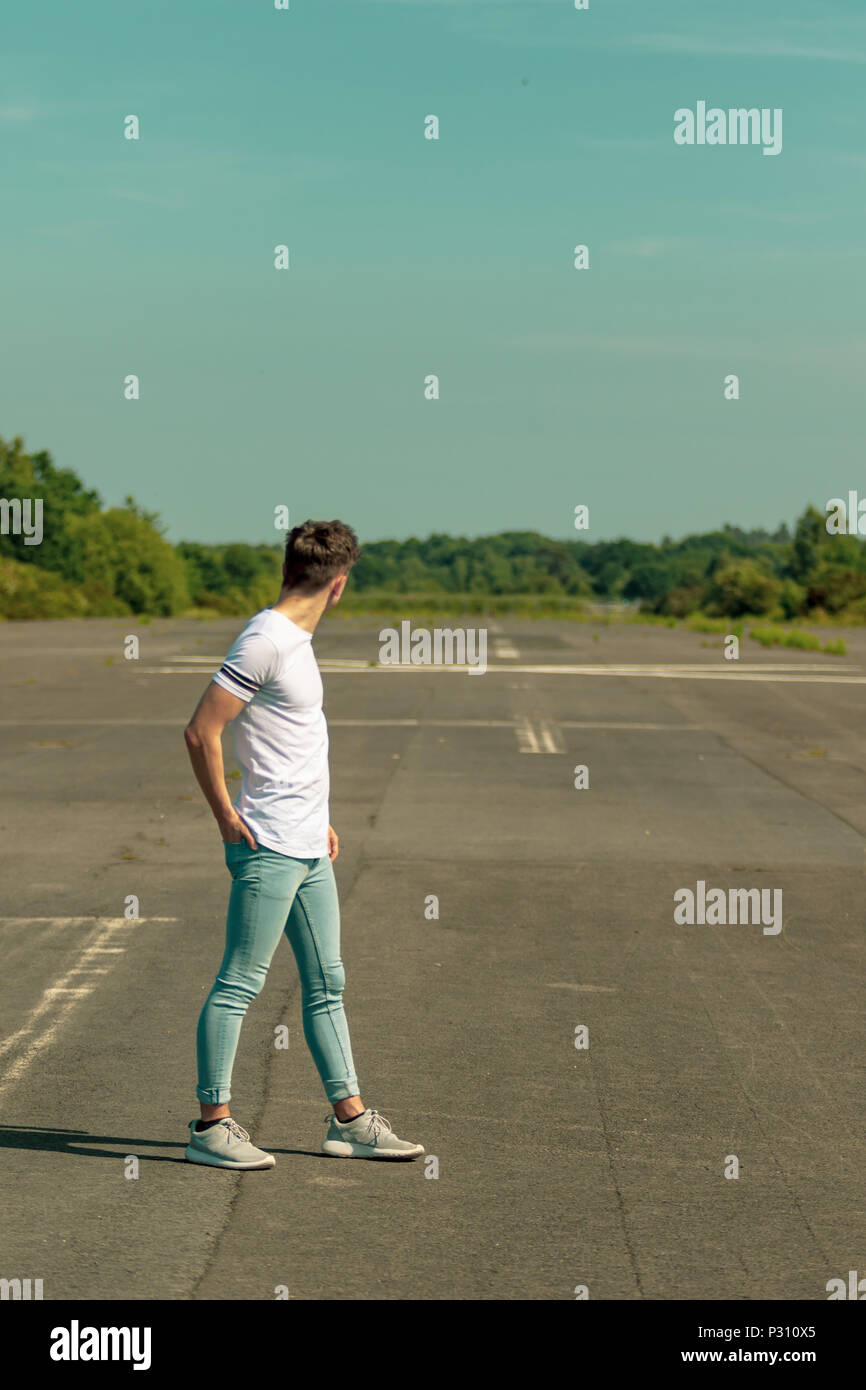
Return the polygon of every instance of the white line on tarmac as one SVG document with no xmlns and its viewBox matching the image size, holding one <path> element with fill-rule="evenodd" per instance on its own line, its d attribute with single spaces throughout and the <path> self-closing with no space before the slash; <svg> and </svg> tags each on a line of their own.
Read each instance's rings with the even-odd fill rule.
<svg viewBox="0 0 866 1390">
<path fill-rule="evenodd" d="M 465 728 L 512 728 L 514 720 L 495 720 L 451 719 L 328 719 L 329 727 L 441 727 Z"/>
<path fill-rule="evenodd" d="M 712 661 L 708 662 L 678 663 L 659 662 L 641 663 L 616 663 L 584 665 L 528 666 L 513 668 L 525 671 L 547 671 L 552 669 L 572 672 L 626 670 L 634 671 L 655 670 L 691 672 L 705 670 L 714 672 L 735 670 L 746 663 Z M 420 669 L 413 663 L 380 664 L 376 659 L 361 660 L 336 656 L 322 656 L 317 659 L 321 668 L 327 666 L 363 670 L 393 670 Z M 193 656 L 166 657 L 167 666 L 161 667 L 137 667 L 138 672 L 162 671 L 179 673 L 177 668 L 187 666 L 195 669 L 185 674 L 198 674 L 197 666 L 210 667 L 216 670 L 223 664 L 224 656 Z M 766 662 L 753 669 L 772 672 L 827 671 L 827 662 Z M 495 639 L 494 646 L 497 655 L 512 657 L 519 655 L 510 639 L 503 637 Z M 833 658 L 833 672 L 854 671 L 860 669 L 858 665 L 847 662 L 838 662 Z M 461 670 L 470 668 L 450 665 L 452 669 Z M 509 648 L 499 653 L 499 648 Z"/>
<path fill-rule="evenodd" d="M 734 672 L 748 664 L 747 662 L 724 662 L 717 660 L 706 662 L 674 663 L 670 662 L 566 664 L 529 666 L 508 669 L 528 672 L 558 670 L 569 672 L 648 671 L 685 672 L 708 671 L 716 674 Z M 350 668 L 360 670 L 403 670 L 430 669 L 411 663 L 381 664 L 377 661 L 323 656 L 317 660 L 320 667 L 329 666 Z M 827 662 L 789 662 L 766 662 L 750 669 L 766 672 L 828 672 Z M 224 657 L 191 657 L 167 657 L 171 665 L 159 668 L 139 667 L 137 672 L 156 671 L 177 672 L 178 666 L 193 666 L 200 664 L 218 669 L 223 663 Z M 833 657 L 833 673 L 860 670 L 858 663 L 838 662 Z M 468 666 L 449 663 L 438 663 L 451 669 L 466 670 Z M 497 645 L 512 646 L 510 639 L 502 638 Z"/>
<path fill-rule="evenodd" d="M 520 752 L 537 754 L 542 752 L 535 729 L 527 716 L 519 716 L 515 722 L 515 728 Z"/>
<path fill-rule="evenodd" d="M 824 672 L 815 675 L 798 673 L 822 668 L 790 668 L 790 673 L 783 674 L 767 667 L 762 670 L 706 670 L 699 668 L 657 668 L 647 667 L 507 666 L 498 667 L 488 664 L 486 672 L 495 674 L 520 672 L 529 674 L 595 676 L 625 678 L 700 679 L 779 683 L 866 684 L 866 676 L 828 674 Z M 461 673 L 476 669 L 466 666 L 438 666 L 418 667 L 396 666 L 367 668 L 368 672 L 376 674 L 382 671 L 420 672 L 451 671 Z"/>
<path fill-rule="evenodd" d="M 222 666 L 225 659 L 224 656 L 194 656 L 166 657 L 165 661 L 172 670 L 181 665 L 197 668 L 200 666 L 217 670 Z M 376 663 L 372 658 L 366 660 L 337 657 L 328 657 L 322 656 L 318 658 L 320 665 L 330 662 L 351 667 L 363 668 Z"/>
<path fill-rule="evenodd" d="M 407 727 L 412 728 L 431 727 L 454 728 L 513 728 L 514 720 L 430 719 L 328 719 L 328 727 L 389 728 Z M 28 728 L 45 726 L 55 728 L 80 727 L 164 727 L 181 728 L 185 719 L 105 719 L 0 720 L 0 727 Z M 595 727 L 589 724 L 584 727 Z"/>
<path fill-rule="evenodd" d="M 516 720 L 448 719 L 329 719 L 329 727 L 360 728 L 435 728 L 510 729 L 516 727 Z M 182 727 L 184 719 L 108 719 L 19 720 L 0 720 L 0 727 L 21 727 L 46 726 L 54 728 L 80 727 Z M 681 731 L 705 731 L 705 726 L 694 724 L 677 724 L 612 721 L 578 721 L 558 720 L 557 727 L 587 730 L 610 730 L 668 732 Z M 53 919 L 43 919 L 60 923 L 74 921 L 79 919 Z"/>
<path fill-rule="evenodd" d="M 520 673 L 544 675 L 631 678 L 650 678 L 691 680 L 702 679 L 777 683 L 866 684 L 866 676 L 829 674 L 824 667 L 808 666 L 786 667 L 764 666 L 759 669 L 707 668 L 698 665 L 682 667 L 622 666 L 525 665 L 521 666 L 487 664 L 485 674 Z M 322 663 L 324 674 L 441 673 L 461 674 L 475 672 L 476 676 L 484 674 L 477 666 L 450 664 L 410 665 L 406 664 L 349 666 L 343 665 L 326 666 Z M 140 667 L 137 674 L 199 675 L 202 673 L 175 667 Z M 13 724 L 17 721 L 1 721 L 5 724 Z"/>
<path fill-rule="evenodd" d="M 675 724 L 603 721 L 572 721 L 562 720 L 557 722 L 561 728 L 588 730 L 656 731 L 665 732 L 693 731 L 705 732 L 705 726 L 694 724 Z"/>
<path fill-rule="evenodd" d="M 559 734 L 557 725 L 546 719 L 539 720 L 542 742 L 546 752 L 558 754 L 565 752 L 565 747 Z"/>
<path fill-rule="evenodd" d="M 130 718 L 66 718 L 59 716 L 55 718 L 34 718 L 0 719 L 0 727 L 24 728 L 37 727 L 63 728 L 68 727 L 165 727 L 181 728 L 188 722 L 186 718 L 146 718 L 142 719 Z"/>
<path fill-rule="evenodd" d="M 530 719 L 527 715 L 518 715 L 515 720 L 514 726 L 520 753 L 543 754 L 560 754 L 565 752 L 565 748 L 555 723 L 545 718 Z"/>
<path fill-rule="evenodd" d="M 30 1012 L 21 1028 L 0 1043 L 0 1056 L 14 1050 L 19 1043 L 23 1045 L 22 1051 L 0 1075 L 0 1096 L 19 1081 L 39 1054 L 54 1042 L 61 1027 L 71 1015 L 79 1001 L 91 993 L 95 984 L 72 984 L 72 977 L 86 969 L 90 973 L 109 973 L 107 967 L 100 970 L 79 965 L 70 968 L 52 984 L 45 988 L 38 1003 Z M 123 949 L 106 947 L 102 943 L 112 939 L 112 933 L 143 924 L 176 922 L 176 918 L 136 918 L 50 917 L 2 917 L 0 926 L 30 924 L 73 925 L 93 925 L 94 929 L 80 949 L 76 958 L 79 962 L 86 955 L 98 953 L 123 954 Z"/>
<path fill-rule="evenodd" d="M 602 985 L 588 984 L 582 984 L 566 982 L 553 982 L 546 985 L 547 988 L 569 990 L 577 992 L 592 992 L 607 993 L 618 992 L 618 987 L 611 987 Z"/>
<path fill-rule="evenodd" d="M 0 916 L 0 927 L 7 925 L 17 926 L 35 924 L 43 925 L 72 926 L 93 924 L 113 930 L 134 927 L 143 923 L 151 925 L 176 923 L 179 919 L 172 917 L 123 918 L 97 917 L 88 915 L 84 916 Z"/>
<path fill-rule="evenodd" d="M 169 665 L 168 669 L 175 669 L 180 666 L 188 666 L 196 669 L 199 667 L 217 670 L 224 664 L 225 656 L 194 656 L 168 657 L 164 659 Z M 329 663 L 354 668 L 364 668 L 376 663 L 372 658 L 368 660 L 323 656 L 318 659 L 321 666 Z"/>
</svg>

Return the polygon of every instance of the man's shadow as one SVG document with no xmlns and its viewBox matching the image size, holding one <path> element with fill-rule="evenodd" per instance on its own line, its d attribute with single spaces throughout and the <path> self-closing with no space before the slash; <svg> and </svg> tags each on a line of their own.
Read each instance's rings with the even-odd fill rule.
<svg viewBox="0 0 866 1390">
<path fill-rule="evenodd" d="M 0 1125 L 0 1148 L 65 1153 L 74 1156 L 105 1157 L 120 1161 L 131 1155 L 142 1161 L 186 1164 L 185 1157 L 145 1152 L 149 1148 L 186 1150 L 186 1141 L 171 1141 L 151 1138 L 145 1139 L 92 1134 L 83 1130 L 51 1129 L 33 1126 Z M 327 1158 L 321 1151 L 299 1148 L 269 1148 L 268 1152 L 278 1155 L 298 1155 Z M 112 1149 L 96 1147 L 102 1143 L 118 1146 Z"/>
</svg>

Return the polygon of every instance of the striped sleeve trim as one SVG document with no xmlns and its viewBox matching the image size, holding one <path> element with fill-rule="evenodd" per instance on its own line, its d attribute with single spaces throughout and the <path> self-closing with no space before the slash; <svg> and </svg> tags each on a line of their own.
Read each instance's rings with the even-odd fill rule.
<svg viewBox="0 0 866 1390">
<path fill-rule="evenodd" d="M 217 677 L 222 677 L 224 681 L 238 687 L 241 695 L 245 694 L 250 698 L 259 692 L 262 686 L 243 673 L 238 671 L 226 661 L 217 673 Z"/>
</svg>

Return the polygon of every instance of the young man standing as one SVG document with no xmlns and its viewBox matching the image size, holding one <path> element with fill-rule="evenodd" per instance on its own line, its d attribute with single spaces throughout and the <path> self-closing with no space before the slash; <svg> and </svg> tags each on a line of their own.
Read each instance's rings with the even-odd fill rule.
<svg viewBox="0 0 866 1390">
<path fill-rule="evenodd" d="M 231 880 L 224 958 L 198 1022 L 197 1037 L 199 1122 L 191 1121 L 187 1161 L 237 1170 L 273 1167 L 275 1157 L 255 1147 L 229 1114 L 231 1076 L 241 1025 L 250 1002 L 262 989 L 273 954 L 284 932 L 292 946 L 300 975 L 304 1034 L 333 1110 L 322 1151 L 349 1158 L 411 1159 L 425 1154 L 422 1146 L 398 1139 L 387 1120 L 361 1102 L 342 999 L 345 976 L 341 959 L 339 903 L 332 864 L 338 853 L 338 838 L 329 823 L 328 736 L 320 672 L 312 650 L 312 635 L 323 613 L 338 602 L 359 552 L 356 534 L 342 522 L 307 522 L 291 530 L 286 545 L 282 588 L 277 603 L 256 614 L 241 632 L 199 704 L 184 734 L 193 769 L 219 826 Z M 240 796 L 233 806 L 225 786 L 221 731 L 232 720 L 236 758 L 243 771 Z"/>
</svg>

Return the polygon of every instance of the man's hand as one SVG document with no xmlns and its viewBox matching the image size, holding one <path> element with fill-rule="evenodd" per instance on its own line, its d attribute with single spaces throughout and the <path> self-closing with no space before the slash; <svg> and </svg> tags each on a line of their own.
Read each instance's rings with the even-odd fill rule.
<svg viewBox="0 0 866 1390">
<path fill-rule="evenodd" d="M 328 831 L 328 849 L 329 859 L 333 862 L 338 857 L 339 849 L 339 842 L 338 837 L 333 828 L 329 824 Z"/>
<path fill-rule="evenodd" d="M 246 841 L 253 850 L 257 850 L 257 844 L 252 834 L 246 825 L 233 809 L 228 813 L 216 817 L 222 839 L 226 843 L 238 843 L 242 840 Z"/>
</svg>

